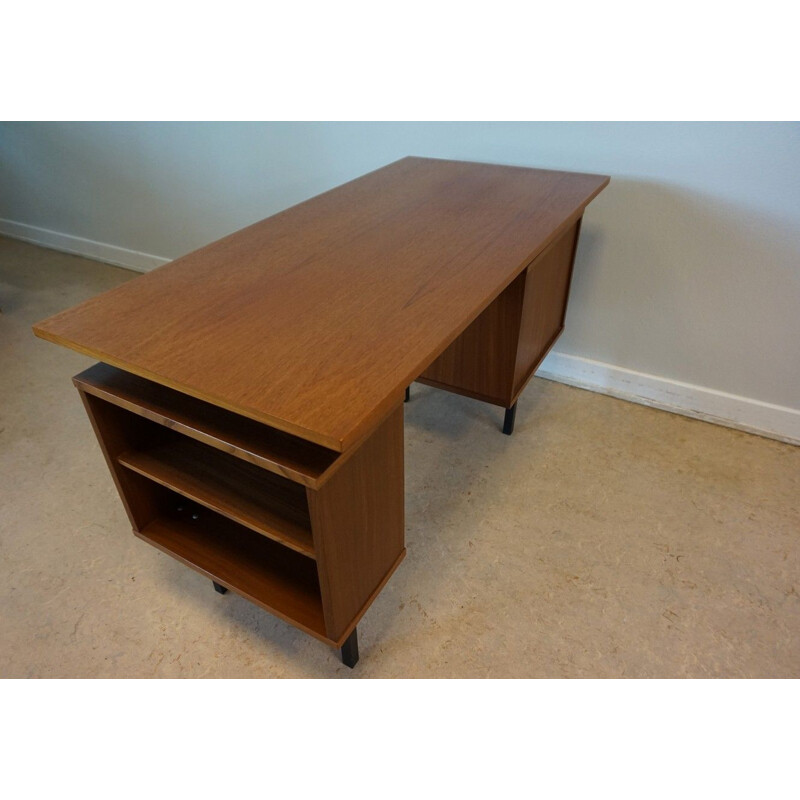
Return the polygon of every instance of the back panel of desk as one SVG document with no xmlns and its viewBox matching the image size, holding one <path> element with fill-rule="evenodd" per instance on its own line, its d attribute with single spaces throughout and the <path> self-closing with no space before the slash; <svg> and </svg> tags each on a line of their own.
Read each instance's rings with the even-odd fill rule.
<svg viewBox="0 0 800 800">
<path fill-rule="evenodd" d="M 445 351 L 421 376 L 420 382 L 507 408 L 513 404 L 563 330 L 572 272 L 580 229 L 579 221 L 571 227 L 528 266 Z"/>
</svg>

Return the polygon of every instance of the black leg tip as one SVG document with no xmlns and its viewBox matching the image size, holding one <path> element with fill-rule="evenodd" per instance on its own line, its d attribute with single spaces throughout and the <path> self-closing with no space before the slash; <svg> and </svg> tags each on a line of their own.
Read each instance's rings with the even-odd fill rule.
<svg viewBox="0 0 800 800">
<path fill-rule="evenodd" d="M 512 407 L 506 409 L 502 431 L 505 435 L 511 435 L 514 429 L 517 404 L 515 403 Z"/>
<path fill-rule="evenodd" d="M 228 590 L 227 588 L 221 585 L 216 582 L 212 582 L 214 587 L 214 589 L 217 593 L 222 594 L 224 595 Z"/>
<path fill-rule="evenodd" d="M 343 664 L 351 669 L 355 667 L 359 659 L 357 629 L 354 629 L 344 643 L 341 649 L 341 659 Z"/>
<path fill-rule="evenodd" d="M 407 387 L 405 391 L 405 398 L 404 402 L 409 402 L 410 398 L 410 387 Z"/>
</svg>

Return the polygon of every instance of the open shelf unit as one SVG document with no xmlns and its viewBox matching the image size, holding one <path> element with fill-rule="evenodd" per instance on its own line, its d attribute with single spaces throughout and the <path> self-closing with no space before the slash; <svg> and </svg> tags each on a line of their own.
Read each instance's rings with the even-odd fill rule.
<svg viewBox="0 0 800 800">
<path fill-rule="evenodd" d="M 220 584 L 241 594 L 262 607 L 320 638 L 327 638 L 318 579 L 314 562 L 211 511 L 192 503 L 178 505 L 155 518 L 136 535 Z"/>
<path fill-rule="evenodd" d="M 184 437 L 180 440 L 162 442 L 149 449 L 123 452 L 117 459 L 121 465 L 160 484 L 193 501 L 311 558 L 315 557 L 306 495 L 304 487 Z"/>
<path fill-rule="evenodd" d="M 340 647 L 405 554 L 403 543 L 402 407 L 399 403 L 363 442 L 345 453 L 332 451 L 105 364 L 97 364 L 74 378 L 133 527 L 134 534 L 199 572 L 332 646 Z"/>
</svg>

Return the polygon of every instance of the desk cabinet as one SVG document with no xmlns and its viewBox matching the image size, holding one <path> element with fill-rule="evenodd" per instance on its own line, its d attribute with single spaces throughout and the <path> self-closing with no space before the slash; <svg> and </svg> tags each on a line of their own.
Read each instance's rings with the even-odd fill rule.
<svg viewBox="0 0 800 800">
<path fill-rule="evenodd" d="M 113 367 L 99 363 L 74 378 L 132 525 L 134 534 L 210 578 L 218 591 L 233 590 L 308 633 L 338 648 L 347 644 L 352 657 L 356 624 L 405 555 L 403 500 L 403 412 L 400 403 L 368 437 L 346 454 L 331 451 Z"/>
<path fill-rule="evenodd" d="M 527 267 L 430 366 L 419 378 L 421 382 L 511 409 L 539 365 L 563 330 L 570 284 L 581 224 L 580 219 L 530 263 Z"/>
</svg>

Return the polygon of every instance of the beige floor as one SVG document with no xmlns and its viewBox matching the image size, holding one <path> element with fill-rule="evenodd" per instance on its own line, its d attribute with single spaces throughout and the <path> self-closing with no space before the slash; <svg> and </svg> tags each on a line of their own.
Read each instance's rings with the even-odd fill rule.
<svg viewBox="0 0 800 800">
<path fill-rule="evenodd" d="M 33 322 L 132 278 L 134 273 L 5 239 L 0 240 L 0 676 L 173 677 L 545 677 L 800 676 L 800 448 L 687 419 L 535 378 L 521 398 L 514 437 L 500 435 L 498 409 L 416 385 L 406 412 L 406 529 L 408 557 L 359 625 L 361 661 L 353 672 L 342 666 L 333 651 L 232 594 L 219 597 L 205 579 L 133 537 L 70 378 L 91 360 L 33 337 Z"/>
</svg>

